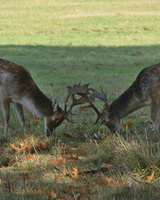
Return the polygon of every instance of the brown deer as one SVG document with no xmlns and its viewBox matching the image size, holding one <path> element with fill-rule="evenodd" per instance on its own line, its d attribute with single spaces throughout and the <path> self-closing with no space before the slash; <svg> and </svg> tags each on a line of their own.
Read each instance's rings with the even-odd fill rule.
<svg viewBox="0 0 160 200">
<path fill-rule="evenodd" d="M 51 134 L 53 130 L 58 126 L 65 120 L 72 122 L 67 116 L 70 112 L 71 108 L 67 109 L 69 97 L 77 93 L 77 84 L 72 87 L 68 87 L 68 94 L 64 104 L 64 110 L 60 107 L 58 102 L 56 98 L 52 101 L 40 90 L 34 81 L 30 74 L 28 70 L 24 67 L 2 59 L 0 59 L 0 91 L 1 101 L 4 118 L 4 135 L 8 134 L 8 129 L 10 114 L 10 103 L 13 103 L 17 113 L 19 119 L 25 133 L 26 132 L 25 123 L 22 105 L 35 114 L 44 119 L 45 129 L 45 133 L 47 136 Z M 75 105 L 73 97 L 73 101 L 71 106 Z M 85 87 L 84 88 L 84 92 L 86 92 Z M 80 89 L 83 90 L 82 86 Z"/>
<path fill-rule="evenodd" d="M 82 94 L 82 96 L 79 100 L 76 105 L 84 102 L 84 98 L 86 99 L 85 104 L 87 100 L 89 104 L 90 105 L 86 107 L 90 107 L 94 109 L 98 116 L 97 121 L 93 124 L 96 124 L 100 118 L 102 120 L 102 124 L 104 124 L 109 128 L 111 132 L 118 132 L 120 131 L 121 119 L 127 116 L 131 113 L 145 106 L 150 105 L 151 107 L 151 118 L 153 122 L 154 126 L 154 128 L 159 128 L 160 118 L 160 63 L 153 65 L 145 68 L 140 72 L 136 79 L 130 87 L 116 99 L 109 105 L 108 101 L 107 100 L 106 96 L 101 87 L 101 93 L 100 93 L 93 89 L 92 88 L 88 88 L 88 90 L 86 94 Z M 104 108 L 102 112 L 99 111 L 90 99 L 91 97 L 94 98 L 98 98 L 104 102 Z M 71 108 L 72 109 L 73 105 Z"/>
</svg>

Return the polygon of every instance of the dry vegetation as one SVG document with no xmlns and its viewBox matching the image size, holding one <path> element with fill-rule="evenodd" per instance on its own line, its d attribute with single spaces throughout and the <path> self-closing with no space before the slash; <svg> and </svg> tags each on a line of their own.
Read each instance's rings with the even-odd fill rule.
<svg viewBox="0 0 160 200">
<path fill-rule="evenodd" d="M 84 118 L 84 122 L 80 125 L 73 125 L 69 128 L 62 128 L 59 132 L 48 138 L 38 132 L 36 133 L 28 132 L 27 136 L 24 137 L 18 133 L 14 133 L 14 136 L 6 138 L 1 137 L 0 158 L 0 163 L 1 169 L 0 173 L 1 197 L 5 199 L 94 199 L 159 199 L 160 195 L 159 190 L 160 186 L 159 182 L 160 172 L 160 161 L 159 132 L 157 138 L 151 139 L 151 133 L 146 130 L 141 134 L 130 133 L 127 129 L 126 134 L 117 136 L 109 134 L 107 130 L 103 128 L 97 128 L 94 133 L 90 132 L 89 125 Z M 128 128 L 133 126 L 133 119 L 123 124 L 124 129 Z M 33 117 L 32 120 L 37 127 L 40 122 L 39 119 Z M 81 115 L 84 116 L 84 111 L 80 111 Z"/>
</svg>

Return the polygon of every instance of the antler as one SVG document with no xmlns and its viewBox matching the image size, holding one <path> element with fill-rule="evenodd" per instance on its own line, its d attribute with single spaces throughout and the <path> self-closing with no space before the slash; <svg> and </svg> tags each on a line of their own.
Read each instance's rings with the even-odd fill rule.
<svg viewBox="0 0 160 200">
<path fill-rule="evenodd" d="M 74 95 L 72 95 L 72 100 L 73 100 L 71 105 L 68 111 L 70 113 L 73 115 L 75 114 L 72 113 L 72 109 L 74 106 L 83 104 L 88 103 L 88 101 L 85 97 L 81 96 L 81 97 L 76 99 Z M 91 101 L 94 101 L 96 99 L 93 97 L 89 97 Z"/>
<path fill-rule="evenodd" d="M 97 98 L 103 101 L 103 102 L 107 102 L 107 98 L 105 93 L 104 92 L 102 88 L 102 86 L 100 86 L 101 92 L 100 94 L 97 90 L 90 88 L 90 91 L 92 91 L 91 97 L 95 99 L 96 98 Z M 100 112 L 99 111 L 92 102 L 89 101 L 89 105 L 86 107 L 90 107 L 94 109 L 97 114 L 97 118 L 95 122 L 92 124 L 95 125 L 99 120 L 100 119 L 101 119 L 103 115 L 103 111 L 102 113 Z"/>
<path fill-rule="evenodd" d="M 88 89 L 89 84 L 86 84 L 82 86 L 80 85 L 81 83 L 80 81 L 78 85 L 76 84 L 73 85 L 73 87 L 69 86 L 67 86 L 68 92 L 68 93 L 67 97 L 65 101 L 64 111 L 66 114 L 71 113 L 72 108 L 77 105 L 84 104 L 88 102 L 86 99 L 86 98 L 83 97 L 84 94 L 87 95 L 89 94 L 89 87 Z M 72 99 L 73 101 L 69 109 L 68 110 L 67 112 L 68 102 L 70 96 L 72 96 Z M 76 99 L 74 95 L 77 94 L 81 96 L 79 99 Z M 95 100 L 93 98 L 93 97 L 91 99 Z"/>
<path fill-rule="evenodd" d="M 101 93 L 100 93 L 96 90 L 91 88 L 90 90 L 92 91 L 92 96 L 95 98 L 97 98 L 105 102 L 107 101 L 107 99 L 106 95 L 103 90 L 101 85 L 100 84 Z"/>
<path fill-rule="evenodd" d="M 65 109 L 64 109 L 66 114 L 71 113 L 72 108 L 77 105 L 86 104 L 84 103 L 89 103 L 89 105 L 84 107 L 89 107 L 93 108 L 95 112 L 96 112 L 98 117 L 97 118 L 93 125 L 95 125 L 101 118 L 103 114 L 100 112 L 92 102 L 96 101 L 95 100 L 95 98 L 97 98 L 105 102 L 107 102 L 107 98 L 105 93 L 103 91 L 101 86 L 100 85 L 101 91 L 101 93 L 100 94 L 97 90 L 90 88 L 89 89 L 89 84 L 86 84 L 82 86 L 81 87 L 80 82 L 78 85 L 74 84 L 73 87 L 69 86 L 67 86 L 68 90 L 68 94 L 65 103 Z M 73 101 L 70 107 L 67 112 L 68 100 L 71 95 Z M 76 99 L 74 95 L 77 94 L 81 96 L 79 99 Z M 92 92 L 90 95 L 90 91 Z"/>
</svg>

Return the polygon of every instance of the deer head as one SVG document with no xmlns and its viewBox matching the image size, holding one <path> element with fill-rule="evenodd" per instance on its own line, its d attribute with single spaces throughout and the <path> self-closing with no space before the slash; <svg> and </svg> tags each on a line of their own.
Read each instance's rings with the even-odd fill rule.
<svg viewBox="0 0 160 200">
<path fill-rule="evenodd" d="M 52 131 L 56 129 L 57 127 L 61 125 L 64 120 L 66 120 L 71 123 L 71 122 L 67 116 L 67 112 L 66 114 L 65 111 L 60 107 L 57 99 L 55 97 L 52 102 L 53 112 L 51 115 L 44 117 L 45 127 L 45 133 L 47 136 L 51 135 Z"/>
</svg>

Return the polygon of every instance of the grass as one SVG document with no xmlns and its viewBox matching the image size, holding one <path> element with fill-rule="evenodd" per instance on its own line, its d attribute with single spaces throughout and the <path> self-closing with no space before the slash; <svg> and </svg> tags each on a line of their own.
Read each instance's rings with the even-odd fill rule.
<svg viewBox="0 0 160 200">
<path fill-rule="evenodd" d="M 57 97 L 62 107 L 67 93 L 65 86 L 82 81 L 82 83 L 90 83 L 91 87 L 98 89 L 101 84 L 110 103 L 134 81 L 138 73 L 145 67 L 159 62 L 160 42 L 159 24 L 160 8 L 159 0 L 150 1 L 146 0 L 119 0 L 111 1 L 84 0 L 78 1 L 68 0 L 54 1 L 34 0 L 30 1 L 10 0 L 3 0 L 0 4 L 0 57 L 25 66 L 28 68 L 37 84 L 45 94 L 51 98 Z M 160 184 L 159 180 L 160 174 L 160 138 L 158 132 L 156 140 L 152 137 L 152 133 L 146 126 L 151 123 L 149 107 L 142 109 L 123 119 L 123 123 L 127 123 L 131 118 L 135 119 L 133 125 L 126 127 L 122 127 L 121 135 L 115 136 L 109 134 L 106 127 L 98 125 L 92 126 L 95 116 L 93 112 L 89 111 L 80 113 L 78 107 L 73 111 L 78 114 L 72 119 L 76 122 L 70 125 L 66 122 L 58 128 L 51 137 L 47 138 L 43 133 L 44 126 L 43 121 L 34 126 L 34 119 L 29 113 L 25 113 L 26 122 L 30 132 L 24 137 L 14 109 L 11 109 L 10 134 L 7 138 L 3 138 L 3 114 L 0 110 L 0 199 L 128 199 L 160 199 Z M 78 175 L 76 171 L 95 169 L 101 166 L 111 166 L 110 170 L 104 173 Z M 149 184 L 135 182 L 125 171 L 122 167 L 123 163 L 137 180 L 153 182 Z M 96 103 L 101 110 L 103 106 L 101 102 Z M 95 140 L 94 133 L 98 136 L 99 140 Z M 55 170 L 55 165 L 62 171 Z M 115 170 L 112 166 L 117 166 Z"/>
</svg>

